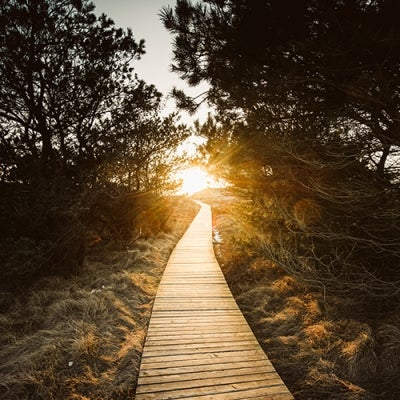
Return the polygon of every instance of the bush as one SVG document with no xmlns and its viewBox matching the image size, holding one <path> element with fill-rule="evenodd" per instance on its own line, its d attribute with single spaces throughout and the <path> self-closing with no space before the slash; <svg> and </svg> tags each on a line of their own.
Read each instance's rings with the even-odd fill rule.
<svg viewBox="0 0 400 400">
<path fill-rule="evenodd" d="M 79 193 L 76 188 L 33 187 L 25 185 L 11 184 L 0 187 L 0 284 L 7 288 L 17 288 L 22 284 L 27 284 L 42 276 L 58 274 L 65 275 L 78 273 L 83 263 L 87 248 L 106 244 L 119 248 L 124 248 L 137 239 L 149 237 L 170 229 L 169 221 L 179 202 L 179 199 L 169 200 L 151 192 L 143 193 L 130 193 L 123 188 L 111 185 L 91 189 L 84 193 Z"/>
<path fill-rule="evenodd" d="M 172 204 L 167 200 L 153 193 L 134 193 L 121 190 L 115 190 L 104 188 L 91 193 L 87 197 L 84 201 L 85 207 L 85 211 L 83 215 L 83 219 L 89 235 L 89 242 L 93 244 L 98 243 L 104 243 L 112 241 L 122 244 L 128 244 L 133 240 L 140 238 L 145 238 L 158 233 L 167 229 L 167 223 L 171 210 Z"/>
<path fill-rule="evenodd" d="M 292 164 L 289 172 L 283 167 L 264 179 L 263 185 L 249 188 L 247 209 L 243 213 L 245 222 L 252 227 L 253 236 L 248 244 L 256 252 L 261 251 L 297 279 L 310 286 L 317 287 L 327 295 L 338 295 L 352 299 L 360 304 L 369 302 L 371 313 L 377 313 L 389 308 L 398 301 L 400 292 L 400 272 L 398 268 L 400 257 L 398 237 L 400 237 L 399 188 L 395 182 L 379 179 L 367 163 L 355 154 L 334 154 L 330 148 L 314 148 L 315 154 L 310 148 L 293 150 L 290 160 Z"/>
<path fill-rule="evenodd" d="M 21 185 L 3 185 L 0 201 L 0 249 L 1 259 L 0 280 L 3 285 L 10 286 L 28 283 L 39 276 L 57 273 L 64 275 L 77 272 L 83 263 L 85 247 L 85 239 L 84 228 L 79 218 L 74 197 L 67 192 L 61 194 Z"/>
<path fill-rule="evenodd" d="M 228 283 L 238 304 L 277 371 L 298 400 L 322 399 L 339 400 L 375 400 L 383 398 L 393 400 L 398 399 L 400 391 L 400 363 L 398 355 L 400 350 L 400 324 L 398 303 L 384 313 L 371 313 L 371 302 L 360 303 L 360 292 L 345 297 L 342 292 L 328 292 L 326 296 L 319 290 L 313 290 L 262 253 L 256 251 L 258 246 L 263 240 L 271 245 L 277 239 L 267 231 L 261 232 L 249 223 L 246 202 L 237 200 L 213 208 L 216 225 L 223 239 L 216 246 L 216 254 Z M 311 204 L 312 216 L 315 207 Z M 303 282 L 308 278 L 302 275 Z"/>
</svg>

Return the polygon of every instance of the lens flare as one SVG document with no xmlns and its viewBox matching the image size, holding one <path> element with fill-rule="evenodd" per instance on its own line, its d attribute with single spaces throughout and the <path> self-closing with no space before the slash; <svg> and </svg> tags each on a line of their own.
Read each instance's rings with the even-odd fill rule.
<svg viewBox="0 0 400 400">
<path fill-rule="evenodd" d="M 191 195 L 202 190 L 206 188 L 216 186 L 217 182 L 214 178 L 207 173 L 203 168 L 199 167 L 192 167 L 179 171 L 176 175 L 177 179 L 181 181 L 182 183 L 180 190 L 179 189 L 178 194 L 182 194 Z"/>
</svg>

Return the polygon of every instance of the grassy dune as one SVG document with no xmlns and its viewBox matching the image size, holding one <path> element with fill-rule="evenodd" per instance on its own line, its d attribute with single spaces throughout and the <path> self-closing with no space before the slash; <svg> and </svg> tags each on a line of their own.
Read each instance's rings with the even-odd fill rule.
<svg viewBox="0 0 400 400">
<path fill-rule="evenodd" d="M 175 207 L 169 222 L 169 233 L 146 239 L 137 240 L 124 251 L 102 248 L 94 249 L 87 256 L 82 274 L 70 278 L 54 277 L 43 278 L 21 293 L 0 292 L 0 400 L 47 399 L 96 400 L 134 398 L 135 388 L 141 353 L 154 297 L 169 254 L 197 211 L 197 205 L 184 200 L 175 202 Z"/>
<path fill-rule="evenodd" d="M 83 272 L 79 275 L 69 278 L 55 277 L 43 278 L 21 293 L 0 292 L 0 400 L 55 399 L 96 400 L 101 399 L 133 399 L 142 348 L 155 294 L 169 254 L 197 211 L 197 205 L 182 201 L 175 203 L 175 210 L 169 222 L 170 233 L 136 241 L 123 252 L 108 248 L 98 248 L 87 255 Z M 251 236 L 251 229 L 241 229 L 240 207 L 234 197 L 205 194 L 201 199 L 212 205 L 216 255 L 236 299 L 262 346 L 297 400 L 396 400 L 400 398 L 400 315 L 399 310 L 367 320 L 362 309 L 356 308 L 345 299 L 333 296 L 324 298 L 323 293 L 305 287 L 267 259 L 246 249 L 242 235 Z"/>
<path fill-rule="evenodd" d="M 324 298 L 323 293 L 309 288 L 299 283 L 280 268 L 261 255 L 249 250 L 245 245 L 252 233 L 249 227 L 243 228 L 240 205 L 235 198 L 210 196 L 206 193 L 200 198 L 213 206 L 215 237 L 215 251 L 229 285 L 239 305 L 260 343 L 297 400 L 396 400 L 400 398 L 400 319 L 399 307 L 389 314 L 378 315 L 373 319 L 367 319 L 361 306 L 355 307 L 347 299 L 333 296 Z"/>
</svg>

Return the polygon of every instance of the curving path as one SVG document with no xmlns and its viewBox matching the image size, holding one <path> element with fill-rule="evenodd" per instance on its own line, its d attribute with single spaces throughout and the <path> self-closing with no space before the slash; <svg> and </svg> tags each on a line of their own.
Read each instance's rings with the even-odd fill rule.
<svg viewBox="0 0 400 400">
<path fill-rule="evenodd" d="M 163 276 L 156 296 L 142 358 L 136 394 L 136 400 L 161 399 L 234 399 L 293 400 L 292 396 L 261 348 L 233 298 L 214 255 L 212 241 L 211 211 L 209 206 L 202 203 L 200 211 L 172 253 Z"/>
</svg>

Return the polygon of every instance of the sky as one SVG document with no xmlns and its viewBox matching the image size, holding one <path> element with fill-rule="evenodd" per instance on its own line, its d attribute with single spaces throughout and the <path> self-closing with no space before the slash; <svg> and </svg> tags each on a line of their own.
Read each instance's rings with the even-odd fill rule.
<svg viewBox="0 0 400 400">
<path fill-rule="evenodd" d="M 149 84 L 154 84 L 158 90 L 167 95 L 174 86 L 185 90 L 185 92 L 192 96 L 196 96 L 204 91 L 206 86 L 201 86 L 194 88 L 190 88 L 180 79 L 178 75 L 170 71 L 172 60 L 172 42 L 173 38 L 164 27 L 159 16 L 160 10 L 165 6 L 174 6 L 175 0 L 92 0 L 96 7 L 95 13 L 99 14 L 104 13 L 109 17 L 113 19 L 117 27 L 127 28 L 130 27 L 136 40 L 145 39 L 145 45 L 146 53 L 141 60 L 135 62 L 133 66 L 139 77 Z M 183 113 L 181 121 L 189 124 L 195 119 L 202 121 L 206 119 L 208 111 L 207 106 L 202 106 L 200 110 L 194 117 L 190 117 L 187 113 Z M 167 101 L 165 114 L 175 109 L 175 102 L 171 99 Z"/>
</svg>

